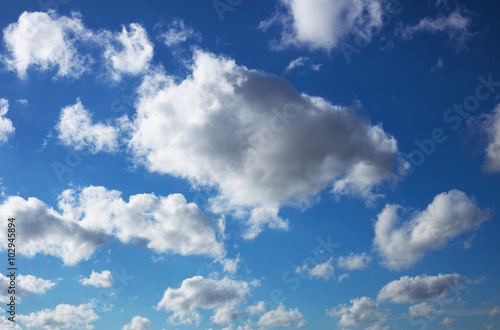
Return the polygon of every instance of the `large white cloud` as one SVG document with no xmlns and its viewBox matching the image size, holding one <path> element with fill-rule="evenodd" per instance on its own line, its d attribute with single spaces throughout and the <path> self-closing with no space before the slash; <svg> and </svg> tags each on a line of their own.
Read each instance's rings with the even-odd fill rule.
<svg viewBox="0 0 500 330">
<path fill-rule="evenodd" d="M 89 324 L 98 320 L 99 316 L 95 313 L 91 304 L 84 304 L 76 306 L 65 304 L 59 304 L 53 309 L 45 309 L 25 315 L 19 315 L 18 318 L 23 324 L 29 327 L 34 327 L 43 328 L 49 330 L 58 330 L 64 328 L 93 329 L 93 326 Z"/>
<path fill-rule="evenodd" d="M 271 19 L 260 23 L 260 28 L 266 30 L 270 25 L 275 24 L 281 25 L 283 29 L 280 42 L 278 46 L 283 47 L 294 45 L 299 46 L 304 45 L 312 49 L 321 49 L 330 50 L 337 47 L 346 36 L 353 32 L 360 34 L 365 38 L 371 38 L 373 30 L 382 27 L 382 7 L 385 1 L 377 0 L 339 0 L 335 1 L 313 0 L 281 0 L 285 12 L 278 10 Z"/>
<path fill-rule="evenodd" d="M 283 304 L 281 304 L 275 309 L 267 312 L 262 315 L 258 321 L 258 325 L 262 327 L 289 327 L 293 325 L 296 327 L 303 327 L 306 323 L 301 312 L 296 308 L 287 310 Z"/>
<path fill-rule="evenodd" d="M 1 98 L 0 99 L 0 144 L 2 144 L 8 141 L 9 137 L 14 133 L 15 129 L 13 125 L 11 120 L 5 117 L 9 109 L 9 104 L 7 99 Z"/>
<path fill-rule="evenodd" d="M 79 16 L 75 14 L 71 17 L 59 16 L 53 12 L 25 12 L 19 17 L 18 22 L 11 24 L 3 30 L 3 37 L 8 53 L 3 59 L 9 69 L 17 72 L 20 77 L 25 78 L 30 66 L 43 71 L 57 69 L 57 76 L 68 77 L 78 77 L 88 68 L 89 58 L 81 54 L 78 50 L 78 45 L 87 42 L 93 37 L 92 32 L 85 28 Z"/>
<path fill-rule="evenodd" d="M 351 299 L 351 305 L 340 305 L 336 308 L 327 310 L 327 314 L 332 317 L 339 318 L 338 325 L 342 327 L 361 327 L 369 325 L 376 322 L 382 322 L 386 320 L 390 310 L 380 309 L 376 301 L 366 297 L 359 298 Z"/>
<path fill-rule="evenodd" d="M 59 257 L 67 264 L 72 265 L 89 258 L 99 246 L 103 244 L 106 235 L 111 235 L 126 243 L 133 241 L 145 243 L 149 248 L 161 253 L 177 253 L 183 255 L 204 255 L 220 259 L 226 253 L 222 242 L 218 240 L 218 236 L 223 234 L 224 228 L 223 219 L 213 221 L 194 204 L 186 201 L 183 195 L 175 194 L 165 197 L 152 194 L 131 195 L 128 203 L 123 200 L 119 191 L 98 187 L 90 186 L 79 191 L 67 190 L 60 195 L 58 206 L 61 212 L 56 211 L 36 198 L 25 199 L 15 196 L 8 197 L 0 206 L 0 212 L 5 226 L 8 217 L 16 217 L 20 248 L 19 253 L 31 256 L 41 253 Z M 1 237 L 0 241 L 5 247 L 6 237 Z"/>
<path fill-rule="evenodd" d="M 79 281 L 84 285 L 89 285 L 97 287 L 101 287 L 105 288 L 109 287 L 113 284 L 115 280 L 113 276 L 109 270 L 105 270 L 100 273 L 96 272 L 93 270 L 91 274 L 88 278 L 84 278 Z"/>
<path fill-rule="evenodd" d="M 150 329 L 151 325 L 151 324 L 150 320 L 144 317 L 138 316 L 136 316 L 132 318 L 131 322 L 123 327 L 122 330 L 145 330 Z"/>
<path fill-rule="evenodd" d="M 147 33 L 143 27 L 136 23 L 129 24 L 129 31 L 124 27 L 122 28 L 122 32 L 111 37 L 108 38 L 113 41 L 108 44 L 104 56 L 108 60 L 111 67 L 111 75 L 113 79 L 120 80 L 121 74 L 125 73 L 126 74 L 136 75 L 146 71 L 153 56 L 153 45 L 148 38 Z"/>
<path fill-rule="evenodd" d="M 78 99 L 76 104 L 64 107 L 61 111 L 60 117 L 56 127 L 58 134 L 58 138 L 65 146 L 70 146 L 76 150 L 80 150 L 84 149 L 88 150 L 92 153 L 96 153 L 102 151 L 113 152 L 118 150 L 118 146 L 119 130 L 115 127 L 102 123 L 92 123 L 92 115 L 89 111 L 85 109 L 80 100 Z"/>
<path fill-rule="evenodd" d="M 483 128 L 487 133 L 489 137 L 489 143 L 486 149 L 486 159 L 483 168 L 487 172 L 500 172 L 500 105 L 497 105 L 496 109 L 493 112 L 493 114 L 486 117 L 487 119 L 484 124 Z"/>
<path fill-rule="evenodd" d="M 380 291 L 377 297 L 377 301 L 389 301 L 395 303 L 413 303 L 428 300 L 437 300 L 447 296 L 459 285 L 470 282 L 470 280 L 458 274 L 440 274 L 436 276 L 430 276 L 426 275 L 413 277 L 406 276 L 402 277 L 398 280 L 393 281 L 384 286 Z"/>
<path fill-rule="evenodd" d="M 178 289 L 167 288 L 161 300 L 157 305 L 157 310 L 164 309 L 174 314 L 168 318 L 173 324 L 192 324 L 193 322 L 198 325 L 201 320 L 201 316 L 197 311 L 198 309 L 215 310 L 212 322 L 219 324 L 228 323 L 236 318 L 234 317 L 227 317 L 228 312 L 232 311 L 234 306 L 242 302 L 250 292 L 250 285 L 246 282 L 233 280 L 228 278 L 224 278 L 220 280 L 205 278 L 201 276 L 196 276 L 184 280 Z M 226 316 L 222 317 L 223 313 Z"/>
<path fill-rule="evenodd" d="M 424 211 L 413 213 L 410 219 L 401 224 L 398 212 L 402 207 L 395 205 L 386 205 L 383 211 L 378 216 L 375 226 L 374 246 L 384 258 L 383 265 L 391 269 L 398 270 L 408 268 L 423 258 L 426 251 L 430 249 L 443 249 L 451 239 L 477 228 L 490 217 L 490 212 L 486 210 L 481 210 L 473 198 L 458 190 L 451 191 L 437 195 Z"/>
<path fill-rule="evenodd" d="M 278 216 L 279 206 L 286 204 L 307 203 L 317 194 L 327 187 L 337 194 L 352 194 L 374 199 L 373 188 L 388 177 L 397 153 L 397 144 L 394 138 L 384 132 L 380 125 L 374 126 L 365 118 L 356 114 L 354 109 L 332 104 L 321 98 L 298 93 L 282 79 L 236 65 L 234 61 L 196 50 L 191 75 L 181 82 L 160 72 L 146 77 L 138 92 L 137 113 L 132 125 L 133 131 L 129 146 L 139 162 L 143 163 L 150 171 L 168 174 L 188 179 L 196 186 L 208 185 L 218 188 L 219 195 L 211 201 L 214 211 L 238 210 L 243 214 L 249 212 L 249 229 L 245 237 L 254 238 L 266 223 L 273 228 L 287 228 L 287 222 Z"/>
<path fill-rule="evenodd" d="M 47 291 L 55 286 L 57 284 L 55 282 L 38 278 L 32 275 L 22 275 L 16 274 L 16 299 L 26 296 L 34 294 L 43 294 Z M 8 294 L 7 289 L 10 285 L 10 278 L 0 273 L 0 287 L 4 289 L 0 293 L 0 302 L 6 303 L 10 301 L 10 294 Z M 9 275 L 8 271 L 5 275 Z"/>
</svg>

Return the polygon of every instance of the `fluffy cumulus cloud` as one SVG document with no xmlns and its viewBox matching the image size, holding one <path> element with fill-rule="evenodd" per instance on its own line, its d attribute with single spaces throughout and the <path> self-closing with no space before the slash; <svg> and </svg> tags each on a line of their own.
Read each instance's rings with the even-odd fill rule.
<svg viewBox="0 0 500 330">
<path fill-rule="evenodd" d="M 397 205 L 386 205 L 383 211 L 378 216 L 375 226 L 374 246 L 384 258 L 383 265 L 391 269 L 398 270 L 408 268 L 423 258 L 425 252 L 430 249 L 443 249 L 451 239 L 477 228 L 490 217 L 490 212 L 486 210 L 481 210 L 473 198 L 458 190 L 451 191 L 437 195 L 424 211 L 413 213 L 409 220 L 402 223 L 398 214 L 401 207 Z"/>
<path fill-rule="evenodd" d="M 267 312 L 262 315 L 258 321 L 258 325 L 262 327 L 292 327 L 290 326 L 300 327 L 304 326 L 306 323 L 301 312 L 296 308 L 287 310 L 283 304 L 281 304 L 275 309 Z"/>
<path fill-rule="evenodd" d="M 144 28 L 140 25 L 136 23 L 129 24 L 129 31 L 124 26 L 121 32 L 112 37 L 108 36 L 108 40 L 112 40 L 107 46 L 104 56 L 109 63 L 111 75 L 114 80 L 120 80 L 122 74 L 137 75 L 146 71 L 153 56 L 153 45 L 150 41 Z"/>
<path fill-rule="evenodd" d="M 351 305 L 341 305 L 333 309 L 327 310 L 327 314 L 335 318 L 339 318 L 338 325 L 342 327 L 363 327 L 369 325 L 374 325 L 371 323 L 383 322 L 386 320 L 389 314 L 389 310 L 380 309 L 377 302 L 367 297 L 363 297 L 359 298 L 351 299 Z"/>
<path fill-rule="evenodd" d="M 85 28 L 80 17 L 76 14 L 70 17 L 59 16 L 54 12 L 23 12 L 17 22 L 11 24 L 4 29 L 3 36 L 7 52 L 3 59 L 9 70 L 16 71 L 20 78 L 27 77 L 27 70 L 31 67 L 41 70 L 57 70 L 57 76 L 66 77 L 78 77 L 88 68 L 89 58 L 80 54 L 78 49 L 80 44 L 88 42 L 93 37 L 92 32 Z"/>
<path fill-rule="evenodd" d="M 196 276 L 184 280 L 179 288 L 175 289 L 169 287 L 165 292 L 162 299 L 157 305 L 158 310 L 163 309 L 169 312 L 173 312 L 173 315 L 169 317 L 170 322 L 177 324 L 190 324 L 194 323 L 198 325 L 201 320 L 201 316 L 197 311 L 198 309 L 215 310 L 212 321 L 217 324 L 221 324 L 228 323 L 237 317 L 233 312 L 233 308 L 238 304 L 242 302 L 249 293 L 251 286 L 246 282 L 233 280 L 228 278 L 224 278 L 220 280 L 205 278 L 201 276 Z"/>
<path fill-rule="evenodd" d="M 485 162 L 483 166 L 484 171 L 492 173 L 493 172 L 500 172 L 500 105 L 498 105 L 492 114 L 486 117 L 487 119 L 484 123 L 483 127 L 485 132 L 489 135 L 489 141 L 488 145 L 486 149 L 486 158 Z"/>
<path fill-rule="evenodd" d="M 323 278 L 324 280 L 328 280 L 332 279 L 334 275 L 333 258 L 331 258 L 323 263 L 319 263 L 312 267 L 306 264 L 306 265 L 297 268 L 296 273 L 307 273 L 310 279 L 316 279 Z"/>
<path fill-rule="evenodd" d="M 7 224 L 7 218 L 15 216 L 16 219 L 23 219 L 16 222 L 17 232 L 16 238 L 19 245 L 18 253 L 32 257 L 38 253 L 55 256 L 61 258 L 65 264 L 72 265 L 89 258 L 99 246 L 104 243 L 104 237 L 94 231 L 83 228 L 80 223 L 68 219 L 38 199 L 33 197 L 26 199 L 16 196 L 10 196 L 0 204 L 0 209 L 1 221 L 6 228 Z M 0 241 L 3 247 L 7 246 L 7 238 L 1 237 Z"/>
<path fill-rule="evenodd" d="M 9 103 L 7 99 L 1 98 L 0 99 L 0 145 L 7 142 L 10 136 L 14 133 L 15 129 L 11 120 L 5 117 L 9 109 Z"/>
<path fill-rule="evenodd" d="M 432 305 L 426 301 L 424 301 L 424 302 L 410 306 L 409 309 L 409 316 L 415 319 L 423 318 L 427 316 L 437 312 Z"/>
<path fill-rule="evenodd" d="M 273 228 L 287 228 L 287 222 L 278 215 L 280 206 L 287 204 L 305 204 L 326 187 L 338 194 L 351 194 L 375 199 L 373 188 L 387 178 L 397 155 L 397 141 L 385 132 L 380 125 L 373 125 L 365 118 L 356 114 L 353 108 L 334 105 L 321 98 L 298 93 L 284 80 L 236 64 L 232 60 L 196 51 L 191 75 L 181 82 L 160 72 L 147 76 L 138 91 L 137 115 L 131 124 L 133 130 L 129 145 L 138 162 L 143 163 L 150 171 L 187 178 L 194 186 L 215 186 L 220 194 L 211 200 L 213 211 L 234 211 L 249 218 L 246 238 L 254 238 L 266 224 Z"/>
<path fill-rule="evenodd" d="M 79 281 L 84 285 L 88 285 L 92 286 L 105 288 L 109 287 L 113 284 L 115 280 L 113 276 L 109 270 L 105 270 L 100 273 L 93 271 L 89 277 L 90 278 L 84 278 Z"/>
<path fill-rule="evenodd" d="M 98 187 L 90 186 L 79 191 L 67 190 L 60 195 L 58 207 L 61 211 L 56 211 L 36 198 L 23 199 L 17 196 L 9 196 L 0 206 L 0 214 L 4 219 L 14 216 L 25 221 L 18 221 L 20 249 L 20 253 L 30 256 L 41 253 L 59 257 L 67 264 L 72 265 L 89 258 L 104 242 L 106 235 L 111 235 L 126 243 L 133 241 L 144 243 L 151 249 L 160 253 L 177 253 L 183 255 L 204 255 L 217 258 L 225 256 L 225 250 L 222 242 L 217 239 L 224 231 L 223 219 L 213 221 L 194 204 L 186 201 L 183 195 L 175 194 L 165 197 L 152 194 L 141 194 L 130 196 L 128 203 L 122 199 L 119 191 Z M 4 247 L 6 238 L 0 238 Z"/>
<path fill-rule="evenodd" d="M 130 323 L 125 325 L 122 329 L 123 330 L 146 330 L 150 329 L 151 325 L 151 324 L 150 320 L 144 317 L 138 316 L 134 316 L 136 317 L 133 317 Z"/>
<path fill-rule="evenodd" d="M 377 301 L 389 301 L 395 303 L 412 303 L 429 300 L 437 300 L 447 296 L 460 285 L 465 285 L 470 282 L 470 280 L 458 274 L 440 274 L 436 276 L 430 276 L 426 275 L 413 277 L 406 276 L 391 282 L 384 286 L 380 291 L 377 297 Z M 423 306 L 421 306 L 416 309 L 422 310 Z"/>
<path fill-rule="evenodd" d="M 159 34 L 158 38 L 162 41 L 168 46 L 171 47 L 179 44 L 191 39 L 199 40 L 201 38 L 199 34 L 191 27 L 185 24 L 184 20 L 180 19 L 173 19 L 169 25 L 166 31 Z"/>
<path fill-rule="evenodd" d="M 356 270 L 363 269 L 367 268 L 370 261 L 371 261 L 371 257 L 367 256 L 365 253 L 359 254 L 352 253 L 348 256 L 344 257 L 339 257 L 337 261 L 339 267 L 350 270 Z"/>
<path fill-rule="evenodd" d="M 34 294 L 43 294 L 47 291 L 55 286 L 56 284 L 55 282 L 38 278 L 32 275 L 20 275 L 16 274 L 16 299 L 22 298 L 22 297 Z M 0 273 L 0 287 L 5 288 L 9 287 L 11 279 L 8 277 L 9 273 L 6 273 L 7 277 Z M 6 289 L 0 293 L 0 302 L 6 303 L 10 301 L 10 294 L 8 294 Z"/>
<path fill-rule="evenodd" d="M 446 317 L 440 322 L 440 324 L 448 327 L 455 323 L 456 321 L 457 320 L 452 318 Z"/>
<path fill-rule="evenodd" d="M 100 317 L 94 312 L 92 304 L 84 304 L 77 306 L 61 304 L 52 309 L 45 309 L 26 315 L 19 315 L 18 317 L 21 322 L 28 327 L 43 328 L 49 330 L 57 330 L 65 328 L 92 329 L 93 327 L 90 323 L 97 321 Z"/>
<path fill-rule="evenodd" d="M 153 56 L 153 45 L 150 41 L 144 28 L 136 23 L 131 23 L 128 30 L 123 26 L 121 33 L 116 33 L 106 30 L 93 31 L 84 26 L 81 16 L 77 13 L 72 13 L 72 16 L 61 16 L 53 11 L 47 12 L 23 12 L 17 22 L 11 24 L 4 29 L 3 35 L 6 51 L 2 58 L 8 69 L 17 73 L 20 78 L 27 78 L 27 71 L 31 68 L 42 71 L 56 70 L 56 77 L 79 77 L 85 72 L 90 70 L 92 65 L 102 58 L 112 79 L 117 80 L 121 79 L 122 74 L 137 75 L 146 71 Z M 103 51 L 101 57 L 94 56 L 93 50 Z"/>
<path fill-rule="evenodd" d="M 373 31 L 382 27 L 383 23 L 382 18 L 384 1 L 378 0 L 343 0 L 335 1 L 313 0 L 281 0 L 282 7 L 269 19 L 260 23 L 260 28 L 265 31 L 271 26 L 276 24 L 282 26 L 281 38 L 276 46 L 281 48 L 289 46 L 305 46 L 311 49 L 319 49 L 330 50 L 335 48 L 351 33 L 361 34 L 364 38 L 371 39 Z"/>
<path fill-rule="evenodd" d="M 465 41 L 471 34 L 470 29 L 472 22 L 472 18 L 469 12 L 461 9 L 457 9 L 446 16 L 442 14 L 435 18 L 426 17 L 418 22 L 416 25 L 408 25 L 402 28 L 401 29 L 401 34 L 404 39 L 412 39 L 414 35 L 420 32 L 435 33 L 444 33 L 453 41 L 461 43 Z"/>
<path fill-rule="evenodd" d="M 58 123 L 55 125 L 58 132 L 58 138 L 65 146 L 70 146 L 76 150 L 89 150 L 92 154 L 103 151 L 110 152 L 118 151 L 118 146 L 119 130 L 115 127 L 102 123 L 93 123 L 92 115 L 89 111 L 85 109 L 80 100 L 78 99 L 76 104 L 68 106 L 62 109 Z"/>
</svg>

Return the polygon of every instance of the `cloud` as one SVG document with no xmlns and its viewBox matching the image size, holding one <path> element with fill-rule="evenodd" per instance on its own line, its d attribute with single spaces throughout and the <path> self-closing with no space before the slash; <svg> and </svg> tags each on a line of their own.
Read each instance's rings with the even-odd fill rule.
<svg viewBox="0 0 500 330">
<path fill-rule="evenodd" d="M 215 258 L 225 256 L 225 250 L 222 243 L 218 241 L 217 235 L 223 233 L 224 229 L 223 219 L 213 221 L 206 215 L 193 203 L 188 203 L 182 194 L 173 194 L 165 197 L 152 194 L 143 194 L 131 195 L 126 203 L 121 197 L 121 192 L 100 187 L 91 186 L 83 189 L 78 193 L 74 190 L 66 190 L 59 196 L 59 207 L 63 212 L 63 216 L 73 219 L 78 219 L 82 227 L 101 233 L 114 236 L 124 243 L 132 241 L 143 243 L 149 248 L 157 252 L 166 253 L 170 252 L 182 255 L 207 255 Z"/>
<path fill-rule="evenodd" d="M 374 246 L 384 258 L 383 265 L 394 270 L 399 270 L 409 268 L 424 257 L 426 251 L 432 249 L 436 250 L 444 248 L 450 240 L 462 234 L 478 228 L 482 223 L 490 218 L 490 212 L 486 210 L 481 210 L 473 198 L 458 190 L 451 190 L 450 192 L 438 194 L 423 212 L 415 212 L 405 223 L 401 223 L 397 212 L 402 208 L 398 205 L 386 205 L 383 211 L 378 215 L 378 219 L 375 224 L 375 231 Z"/>
<path fill-rule="evenodd" d="M 234 306 L 242 302 L 250 291 L 250 285 L 246 282 L 233 280 L 226 277 L 221 280 L 207 279 L 201 276 L 196 276 L 184 280 L 179 289 L 167 288 L 161 300 L 157 305 L 158 310 L 163 309 L 169 312 L 173 312 L 173 315 L 169 317 L 169 321 L 175 324 L 191 324 L 194 322 L 197 326 L 201 320 L 201 315 L 196 311 L 199 309 L 216 310 L 212 319 L 215 323 L 220 324 L 232 321 L 234 316 L 226 317 L 228 312 L 232 311 Z"/>
<path fill-rule="evenodd" d="M 440 323 L 440 324 L 448 327 L 455 323 L 456 321 L 456 319 L 448 318 L 450 317 L 445 317 Z"/>
<path fill-rule="evenodd" d="M 56 283 L 49 280 L 45 280 L 31 275 L 22 275 L 16 274 L 16 303 L 19 298 L 34 294 L 43 294 L 47 291 L 54 287 Z M 0 302 L 6 303 L 10 301 L 10 294 L 7 293 L 7 289 L 10 284 L 10 278 L 0 273 L 0 287 L 6 289 L 1 291 L 0 298 Z"/>
<path fill-rule="evenodd" d="M 262 315 L 258 321 L 258 325 L 262 327 L 289 327 L 293 325 L 297 327 L 303 327 L 306 323 L 302 315 L 297 308 L 291 309 L 286 310 L 284 305 L 280 303 L 280 305 L 274 310 L 269 311 Z"/>
<path fill-rule="evenodd" d="M 355 1 L 345 0 L 333 1 L 311 0 L 281 0 L 281 6 L 270 19 L 260 23 L 259 28 L 265 31 L 275 24 L 282 27 L 281 38 L 274 46 L 278 48 L 284 48 L 292 46 L 305 46 L 312 50 L 321 49 L 329 51 L 335 48 L 351 33 L 359 33 L 365 38 L 372 39 L 372 31 L 382 27 L 382 1 L 376 0 L 361 0 Z"/>
<path fill-rule="evenodd" d="M 408 25 L 402 28 L 400 32 L 402 37 L 407 40 L 413 39 L 414 35 L 420 32 L 435 33 L 442 33 L 447 34 L 450 40 L 461 44 L 467 40 L 472 34 L 469 30 L 472 22 L 472 17 L 468 11 L 458 8 L 447 16 L 441 14 L 435 18 L 426 17 L 418 22 L 416 25 Z"/>
<path fill-rule="evenodd" d="M 0 145 L 7 142 L 10 136 L 14 133 L 15 129 L 13 126 L 12 121 L 9 119 L 4 117 L 7 113 L 9 109 L 9 104 L 7 99 L 1 98 L 0 99 Z"/>
<path fill-rule="evenodd" d="M 416 319 L 423 318 L 429 315 L 433 314 L 437 312 L 433 307 L 432 305 L 425 301 L 422 303 L 410 306 L 409 309 L 409 314 L 412 318 Z"/>
<path fill-rule="evenodd" d="M 124 25 L 121 32 L 122 33 L 109 35 L 107 39 L 112 40 L 106 46 L 104 57 L 108 62 L 112 79 L 116 80 L 120 80 L 122 74 L 137 75 L 146 72 L 153 55 L 153 45 L 148 38 L 147 33 L 143 27 L 136 23 L 130 23 L 128 32 Z"/>
<path fill-rule="evenodd" d="M 488 314 L 489 314 L 490 318 L 491 317 L 495 316 L 500 315 L 500 306 L 496 306 L 490 310 Z"/>
<path fill-rule="evenodd" d="M 396 157 L 397 141 L 385 132 L 380 125 L 374 126 L 365 118 L 356 114 L 353 108 L 334 105 L 321 98 L 298 93 L 282 79 L 236 65 L 234 61 L 196 50 L 191 75 L 181 82 L 160 72 L 146 76 L 138 92 L 137 114 L 131 125 L 133 131 L 129 146 L 137 162 L 144 164 L 149 171 L 186 178 L 196 187 L 210 186 L 218 188 L 218 195 L 210 200 L 214 212 L 234 212 L 237 216 L 248 218 L 248 228 L 244 238 L 253 238 L 267 225 L 273 228 L 288 229 L 288 222 L 278 216 L 280 205 L 303 205 L 312 201 L 318 193 L 328 188 L 338 195 L 349 194 L 369 199 L 378 197 L 372 190 L 388 177 Z"/>
<path fill-rule="evenodd" d="M 160 33 L 158 37 L 161 41 L 165 43 L 168 47 L 172 47 L 191 39 L 201 40 L 201 36 L 196 32 L 195 32 L 193 28 L 185 24 L 184 20 L 180 19 L 173 19 L 169 25 L 167 31 Z"/>
<path fill-rule="evenodd" d="M 361 297 L 361 298 L 350 299 L 351 304 L 350 306 L 346 305 L 340 305 L 336 308 L 334 308 L 326 311 L 328 315 L 335 318 L 339 318 L 338 326 L 343 327 L 363 327 L 375 322 L 384 322 L 389 314 L 389 310 L 382 310 L 375 301 L 367 297 Z"/>
<path fill-rule="evenodd" d="M 414 303 L 419 301 L 434 300 L 438 300 L 447 296 L 460 284 L 470 282 L 470 280 L 458 274 L 440 274 L 436 276 L 431 276 L 425 275 L 413 277 L 406 276 L 402 277 L 398 280 L 393 281 L 384 286 L 380 291 L 377 297 L 377 301 L 389 301 L 395 303 Z"/>
<path fill-rule="evenodd" d="M 66 189 L 59 197 L 59 213 L 36 198 L 25 199 L 15 196 L 10 196 L 0 206 L 0 212 L 5 225 L 8 217 L 16 216 L 27 220 L 18 223 L 20 233 L 18 239 L 21 248 L 18 252 L 31 257 L 40 253 L 60 257 L 66 265 L 73 265 L 89 258 L 98 247 L 102 245 L 107 235 L 115 237 L 125 243 L 134 242 L 146 244 L 148 248 L 160 253 L 176 253 L 182 255 L 204 255 L 216 258 L 223 257 L 226 253 L 222 242 L 218 241 L 218 234 L 222 235 L 224 230 L 223 219 L 213 221 L 194 204 L 186 201 L 183 195 L 175 194 L 165 197 L 152 194 L 138 194 L 129 197 L 129 202 L 125 202 L 121 197 L 121 192 L 100 187 L 90 186 L 79 191 Z M 0 240 L 5 247 L 6 237 Z"/>
<path fill-rule="evenodd" d="M 1 312 L 2 316 L 0 316 L 0 328 L 4 330 L 22 330 L 22 328 L 17 324 L 11 321 L 10 321 L 4 316 L 5 312 L 6 311 L 1 308 L 0 309 L 0 314 Z"/>
<path fill-rule="evenodd" d="M 337 262 L 339 267 L 350 270 L 356 270 L 363 269 L 367 268 L 370 261 L 371 261 L 371 257 L 367 256 L 366 255 L 365 253 L 361 254 L 358 254 L 352 253 L 348 256 L 344 257 L 339 257 Z"/>
<path fill-rule="evenodd" d="M 28 104 L 28 100 L 24 99 L 18 99 L 15 101 L 23 106 L 27 106 Z"/>
<path fill-rule="evenodd" d="M 85 109 L 79 98 L 76 104 L 68 106 L 62 109 L 58 123 L 55 125 L 58 132 L 58 138 L 64 145 L 73 147 L 76 150 L 88 149 L 92 153 L 103 152 L 114 152 L 118 150 L 118 146 L 119 130 L 113 126 L 101 123 L 92 123 L 92 115 L 89 111 Z"/>
<path fill-rule="evenodd" d="M 89 278 L 84 278 L 79 281 L 84 285 L 88 286 L 89 285 L 97 287 L 107 288 L 111 286 L 114 282 L 115 280 L 113 276 L 109 270 L 105 270 L 100 273 L 98 273 L 93 270 Z"/>
<path fill-rule="evenodd" d="M 45 309 L 26 315 L 18 315 L 19 320 L 28 327 L 37 327 L 49 330 L 57 330 L 63 328 L 91 329 L 94 327 L 89 324 L 98 320 L 99 316 L 95 313 L 91 304 L 84 304 L 77 306 L 63 304 L 59 304 L 53 309 Z"/>
<path fill-rule="evenodd" d="M 235 259 L 224 258 L 218 261 L 222 264 L 224 271 L 225 271 L 231 274 L 235 274 L 237 270 L 239 262 L 242 260 L 240 260 L 240 256 L 239 253 Z"/>
<path fill-rule="evenodd" d="M 28 69 L 32 67 L 44 71 L 57 69 L 57 77 L 77 77 L 87 70 L 91 59 L 80 54 L 78 50 L 79 46 L 93 38 L 93 33 L 86 29 L 78 15 L 74 13 L 71 17 L 59 16 L 52 11 L 48 13 L 42 12 L 25 12 L 21 14 L 17 22 L 6 27 L 3 32 L 3 37 L 8 54 L 2 57 L 8 69 L 16 72 L 20 78 L 26 78 Z"/>
<path fill-rule="evenodd" d="M 311 268 L 307 264 L 301 267 L 298 267 L 296 271 L 298 273 L 303 272 L 301 273 L 306 273 L 308 274 L 310 279 L 316 278 L 315 279 L 323 278 L 324 280 L 328 280 L 332 279 L 334 275 L 333 258 L 330 258 L 330 259 L 323 263 L 319 263 L 315 265 L 315 266 Z"/>
<path fill-rule="evenodd" d="M 17 227 L 17 233 L 16 238 L 20 247 L 18 253 L 31 257 L 35 256 L 37 253 L 41 253 L 61 258 L 66 265 L 73 265 L 83 260 L 87 260 L 99 246 L 104 243 L 104 237 L 96 232 L 83 228 L 78 222 L 69 220 L 36 198 L 29 198 L 26 200 L 17 196 L 9 196 L 0 206 L 0 214 L 2 217 L 3 226 L 7 227 L 7 218 L 14 217 L 24 220 L 16 223 Z M 7 246 L 6 242 L 7 238 L 0 237 L 0 241 L 3 247 Z"/>
<path fill-rule="evenodd" d="M 486 115 L 486 120 L 483 125 L 483 130 L 488 134 L 489 138 L 489 143 L 486 149 L 486 159 L 483 168 L 484 171 L 489 173 L 500 172 L 500 105 L 497 106 L 491 115 Z"/>
<path fill-rule="evenodd" d="M 390 330 L 393 328 L 391 327 L 386 325 L 380 322 L 379 322 L 365 328 L 365 330 Z"/>
<path fill-rule="evenodd" d="M 131 322 L 123 327 L 122 330 L 146 330 L 150 329 L 151 325 L 151 323 L 149 319 L 139 316 L 134 316 Z"/>
</svg>

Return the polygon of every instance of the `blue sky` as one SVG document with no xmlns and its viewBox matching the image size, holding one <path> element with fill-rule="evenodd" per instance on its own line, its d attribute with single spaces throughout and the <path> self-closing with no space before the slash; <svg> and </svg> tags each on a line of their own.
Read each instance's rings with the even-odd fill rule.
<svg viewBox="0 0 500 330">
<path fill-rule="evenodd" d="M 1 329 L 241 329 L 494 329 L 500 327 L 499 243 L 500 125 L 500 84 L 497 3 L 443 0 L 413 1 L 407 0 L 147 1 L 105 1 L 49 0 L 2 3 L 0 13 L 2 36 L 0 51 L 0 221 L 5 234 L 0 236 L 3 265 L 0 281 L 7 288 L 7 218 L 16 218 L 17 305 L 15 323 L 9 321 L 6 289 L 1 295 Z"/>
</svg>

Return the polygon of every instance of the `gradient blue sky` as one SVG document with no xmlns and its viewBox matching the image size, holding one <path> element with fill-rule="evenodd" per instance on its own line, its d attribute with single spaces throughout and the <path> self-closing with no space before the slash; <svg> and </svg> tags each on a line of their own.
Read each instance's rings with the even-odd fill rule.
<svg viewBox="0 0 500 330">
<path fill-rule="evenodd" d="M 277 329 L 286 327 L 308 329 L 493 329 L 500 327 L 499 205 L 500 163 L 500 92 L 498 3 L 491 1 L 411 0 L 135 1 L 4 1 L 0 6 L 0 158 L 0 203 L 2 286 L 7 285 L 7 219 L 15 216 L 17 228 L 18 303 L 15 325 L 2 305 L 1 329 Z M 10 297 L 3 291 L 0 301 L 6 303 Z"/>
</svg>

